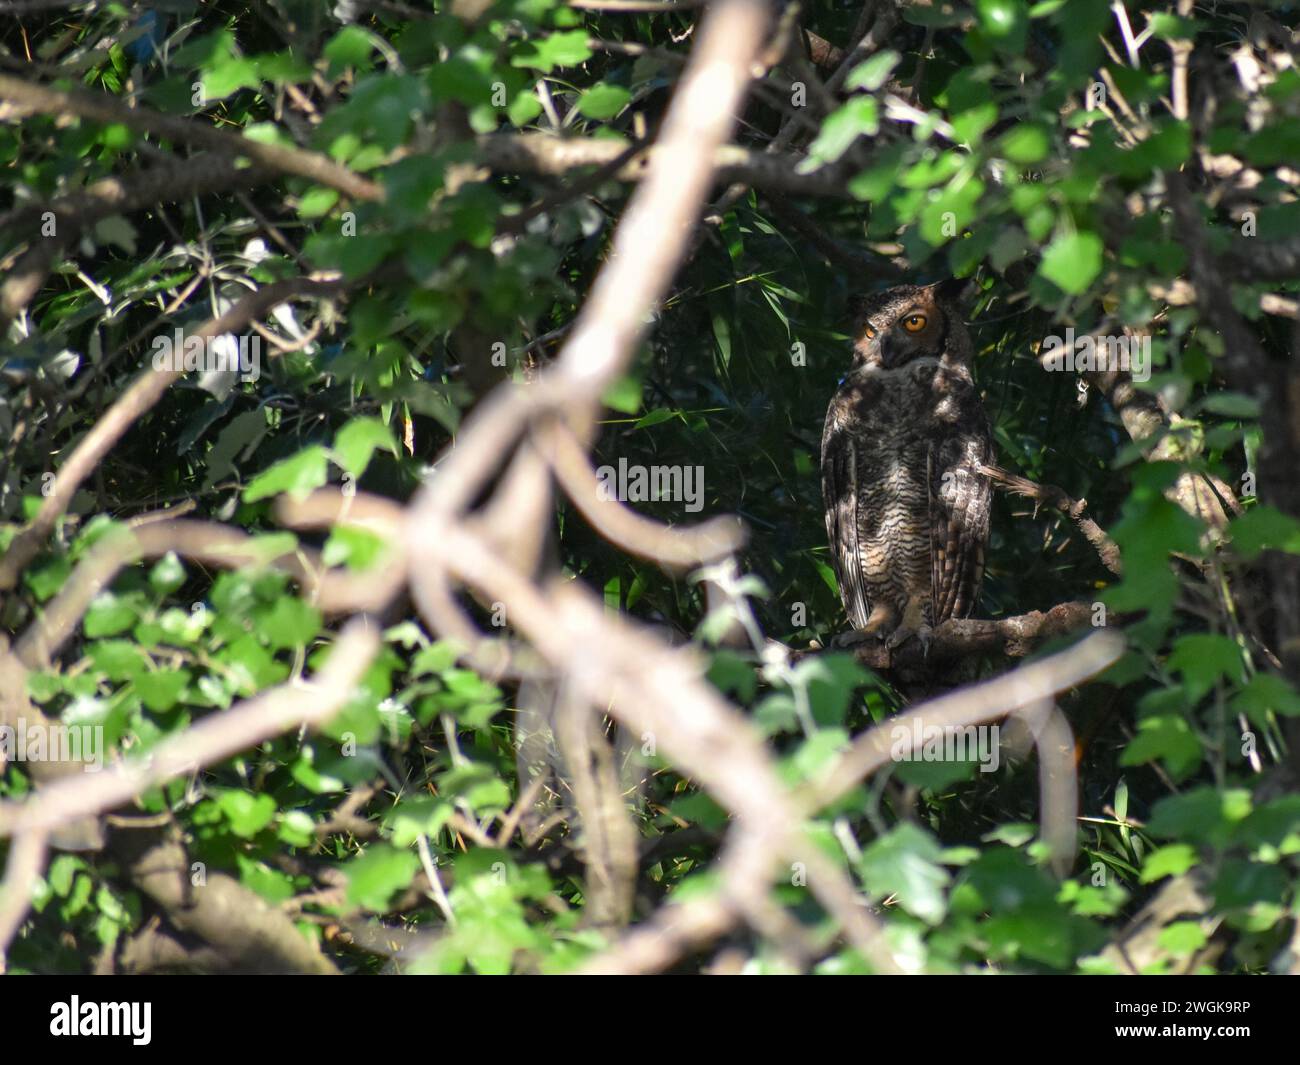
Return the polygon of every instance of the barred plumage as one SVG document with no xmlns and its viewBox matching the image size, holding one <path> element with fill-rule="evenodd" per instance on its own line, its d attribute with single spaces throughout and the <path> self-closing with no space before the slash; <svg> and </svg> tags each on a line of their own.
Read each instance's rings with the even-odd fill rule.
<svg viewBox="0 0 1300 1065">
<path fill-rule="evenodd" d="M 844 604 L 853 627 L 862 634 L 888 636 L 894 646 L 916 633 L 928 642 L 929 630 L 950 618 L 967 617 L 977 604 L 989 527 L 991 483 L 978 467 L 992 462 L 992 442 L 988 422 L 970 372 L 971 342 L 947 284 L 931 286 L 898 286 L 863 302 L 855 323 L 854 363 L 829 404 L 823 436 L 821 465 L 828 540 Z"/>
</svg>

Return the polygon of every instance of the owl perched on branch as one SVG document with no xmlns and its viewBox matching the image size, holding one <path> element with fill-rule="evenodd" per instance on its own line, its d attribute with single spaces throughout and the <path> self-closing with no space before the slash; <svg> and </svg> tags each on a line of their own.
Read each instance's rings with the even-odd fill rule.
<svg viewBox="0 0 1300 1065">
<path fill-rule="evenodd" d="M 990 518 L 991 481 L 978 470 L 994 458 L 989 424 L 970 371 L 972 345 L 959 308 L 961 282 L 945 282 L 930 286 L 900 285 L 861 301 L 855 309 L 853 365 L 829 404 L 823 435 L 821 461 L 824 508 L 831 555 L 845 608 L 856 632 L 840 643 L 878 637 L 894 649 L 915 635 L 928 652 L 932 629 L 948 619 L 967 617 L 978 601 Z"/>
</svg>

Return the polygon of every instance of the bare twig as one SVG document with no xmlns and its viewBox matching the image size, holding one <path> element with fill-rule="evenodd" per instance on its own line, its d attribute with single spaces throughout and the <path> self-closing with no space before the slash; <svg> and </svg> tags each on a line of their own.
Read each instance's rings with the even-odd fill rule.
<svg viewBox="0 0 1300 1065">
<path fill-rule="evenodd" d="M 1086 500 L 1073 500 L 1062 490 L 1056 486 L 1042 485 L 994 466 L 981 466 L 981 471 L 989 477 L 997 487 L 1046 505 L 1060 512 L 1071 520 L 1097 552 L 1104 566 L 1117 576 L 1122 575 L 1122 565 L 1118 545 L 1090 518 L 1086 516 Z"/>
</svg>

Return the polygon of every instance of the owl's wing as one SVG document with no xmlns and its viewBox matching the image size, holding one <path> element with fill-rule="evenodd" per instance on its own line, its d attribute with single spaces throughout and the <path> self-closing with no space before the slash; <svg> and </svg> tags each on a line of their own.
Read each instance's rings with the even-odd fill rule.
<svg viewBox="0 0 1300 1065">
<path fill-rule="evenodd" d="M 870 611 L 863 580 L 859 538 L 857 475 L 858 461 L 853 434 L 836 416 L 833 405 L 827 416 L 822 441 L 821 465 L 824 512 L 830 553 L 846 612 L 855 629 L 865 627 Z"/>
<path fill-rule="evenodd" d="M 975 410 L 947 438 L 932 445 L 929 457 L 930 514 L 933 612 L 932 624 L 936 626 L 950 618 L 966 618 L 978 601 L 984 566 L 984 551 L 989 532 L 992 486 L 990 479 L 977 468 L 992 461 L 992 444 L 983 410 Z"/>
</svg>

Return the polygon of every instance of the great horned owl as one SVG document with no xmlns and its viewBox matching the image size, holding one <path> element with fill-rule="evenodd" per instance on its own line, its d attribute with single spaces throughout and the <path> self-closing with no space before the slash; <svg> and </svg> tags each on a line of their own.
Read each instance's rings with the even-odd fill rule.
<svg viewBox="0 0 1300 1065">
<path fill-rule="evenodd" d="M 991 482 L 978 468 L 993 461 L 989 425 L 970 371 L 972 344 L 956 303 L 957 282 L 927 286 L 899 285 L 860 302 L 855 323 L 853 365 L 829 404 L 823 434 L 821 462 L 824 507 L 830 550 L 847 614 L 859 637 L 878 636 L 895 648 L 915 634 L 928 652 L 931 629 L 948 619 L 968 616 L 978 600 L 989 528 Z"/>
</svg>

